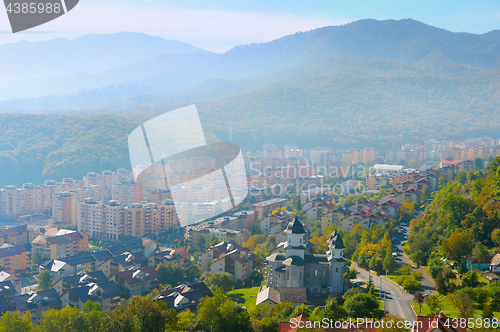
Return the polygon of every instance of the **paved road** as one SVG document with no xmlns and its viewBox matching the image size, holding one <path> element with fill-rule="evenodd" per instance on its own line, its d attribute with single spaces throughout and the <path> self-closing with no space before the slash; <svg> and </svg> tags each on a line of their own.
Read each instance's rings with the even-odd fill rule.
<svg viewBox="0 0 500 332">
<path fill-rule="evenodd" d="M 405 230 L 404 233 L 398 233 L 394 237 L 393 243 L 394 249 L 398 254 L 397 260 L 399 264 L 406 264 L 411 265 L 409 260 L 403 256 L 404 241 L 406 241 L 405 237 L 409 236 L 410 231 L 410 227 L 404 227 Z M 421 281 L 422 287 L 422 292 L 431 295 L 435 293 L 435 285 L 434 281 L 430 278 L 429 279 L 424 273 Z M 412 267 L 412 271 L 417 271 L 419 270 Z"/>
<path fill-rule="evenodd" d="M 396 315 L 410 321 L 415 321 L 416 317 L 410 305 L 414 296 L 403 291 L 400 287 L 384 278 L 382 278 L 382 288 L 381 293 L 386 312 Z M 368 283 L 369 276 L 367 271 L 359 268 L 357 268 L 358 274 L 357 278 L 362 280 Z M 380 288 L 380 277 L 375 275 L 375 274 L 372 270 L 371 276 L 376 288 Z"/>
</svg>

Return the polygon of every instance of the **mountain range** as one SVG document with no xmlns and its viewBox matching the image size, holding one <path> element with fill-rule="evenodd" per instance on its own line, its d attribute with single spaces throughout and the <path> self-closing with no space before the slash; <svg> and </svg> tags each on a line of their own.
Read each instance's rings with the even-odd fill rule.
<svg viewBox="0 0 500 332">
<path fill-rule="evenodd" d="M 0 47 L 0 62 L 13 78 L 0 89 L 0 111 L 11 114 L 0 115 L 0 156 L 2 172 L 25 164 L 40 178 L 78 177 L 89 171 L 101 171 L 104 166 L 128 168 L 126 140 L 129 130 L 140 122 L 176 108 L 196 103 L 205 130 L 223 140 L 230 138 L 244 148 L 258 150 L 264 143 L 295 144 L 303 147 L 330 146 L 337 149 L 372 146 L 385 150 L 409 142 L 421 142 L 428 138 L 449 139 L 486 134 L 497 138 L 500 126 L 500 31 L 495 30 L 481 35 L 451 32 L 409 19 L 396 21 L 363 20 L 340 26 L 332 26 L 294 34 L 266 43 L 238 46 L 222 54 L 211 53 L 189 45 L 140 34 L 125 33 L 106 35 L 89 35 L 69 41 L 62 40 L 33 43 L 21 42 Z M 28 57 L 36 64 L 36 53 L 48 61 L 47 69 L 22 68 L 23 56 Z M 92 121 L 100 117 L 104 120 L 97 129 L 92 129 Z M 96 146 L 107 153 L 95 152 L 85 144 Z M 37 118 L 13 113 L 37 113 Z M 115 130 L 105 131 L 105 123 L 110 124 Z M 12 68 L 6 68 L 5 59 L 12 61 Z M 64 59 L 72 54 L 75 58 L 65 63 Z M 26 173 L 18 167 L 19 179 Z M 66 47 L 50 47 L 52 42 Z M 10 50 L 10 59 L 5 54 L 5 47 Z M 52 72 L 59 62 L 64 64 Z"/>
</svg>

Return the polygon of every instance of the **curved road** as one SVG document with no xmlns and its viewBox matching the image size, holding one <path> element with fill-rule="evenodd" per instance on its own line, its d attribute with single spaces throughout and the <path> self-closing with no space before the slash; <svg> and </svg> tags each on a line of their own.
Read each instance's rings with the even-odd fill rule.
<svg viewBox="0 0 500 332">
<path fill-rule="evenodd" d="M 403 318 L 409 321 L 416 321 L 416 315 L 411 307 L 411 303 L 413 299 L 413 295 L 406 292 L 395 283 L 383 277 L 376 276 L 372 270 L 371 275 L 372 279 L 376 288 L 380 289 L 381 286 L 380 294 L 383 302 L 385 311 Z M 404 242 L 410 231 L 410 227 L 404 227 L 404 233 L 398 233 L 394 236 L 393 243 L 394 249 L 398 256 L 397 258 L 398 264 L 406 264 L 411 265 L 409 260 L 403 256 L 403 250 Z M 422 286 L 421 291 L 425 294 L 431 295 L 435 293 L 435 282 L 424 274 L 421 282 Z M 356 266 L 358 273 L 358 278 L 368 283 L 369 277 L 369 272 Z M 413 272 L 419 269 L 412 268 Z M 382 280 L 382 284 L 379 283 L 381 278 Z"/>
<path fill-rule="evenodd" d="M 381 295 L 385 311 L 403 318 L 409 321 L 415 321 L 416 317 L 410 305 L 413 298 L 412 294 L 407 293 L 394 283 L 382 277 Z M 369 277 L 368 271 L 357 267 L 358 274 L 358 278 L 368 283 Z M 375 275 L 375 274 L 372 270 L 371 275 L 374 284 L 376 288 L 380 289 L 380 281 L 381 277 Z"/>
</svg>

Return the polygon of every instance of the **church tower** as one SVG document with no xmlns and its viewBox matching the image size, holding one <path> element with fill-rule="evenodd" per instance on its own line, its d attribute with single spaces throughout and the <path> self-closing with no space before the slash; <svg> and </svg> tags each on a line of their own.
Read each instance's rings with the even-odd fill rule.
<svg viewBox="0 0 500 332">
<path fill-rule="evenodd" d="M 287 236 L 287 242 L 285 246 L 286 258 L 293 256 L 298 256 L 302 259 L 304 259 L 304 253 L 306 249 L 304 240 L 304 236 L 306 233 L 302 224 L 299 220 L 297 216 L 295 216 L 294 220 L 290 222 L 284 232 Z"/>
<path fill-rule="evenodd" d="M 343 241 L 341 234 L 337 232 L 337 228 L 330 236 L 327 242 L 329 246 L 329 250 L 326 254 L 335 259 L 344 259 L 344 249 L 346 248 Z"/>
</svg>

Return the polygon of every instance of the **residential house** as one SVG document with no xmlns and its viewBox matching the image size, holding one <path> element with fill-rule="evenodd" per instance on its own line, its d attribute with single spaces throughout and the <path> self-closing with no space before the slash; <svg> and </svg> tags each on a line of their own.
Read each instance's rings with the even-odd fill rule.
<svg viewBox="0 0 500 332">
<path fill-rule="evenodd" d="M 10 305 L 8 301 L 7 301 L 3 295 L 0 295 L 0 317 L 6 312 L 12 310 Z"/>
<path fill-rule="evenodd" d="M 88 236 L 73 230 L 57 229 L 53 228 L 48 230 L 42 235 L 37 236 L 32 242 L 32 250 L 33 254 L 37 249 L 43 258 L 48 259 L 56 259 L 74 255 L 88 251 Z"/>
<path fill-rule="evenodd" d="M 28 250 L 21 244 L 9 247 L 0 248 L 0 266 L 3 267 L 3 270 L 9 273 L 22 273 L 26 271 L 28 263 L 27 256 Z"/>
<path fill-rule="evenodd" d="M 289 301 L 295 306 L 300 305 L 307 302 L 307 298 L 306 289 L 303 287 L 295 287 L 283 288 L 280 292 L 271 287 L 268 287 L 259 293 L 257 297 L 256 305 L 263 303 L 268 304 L 271 309 L 275 305 L 284 301 Z"/>
<path fill-rule="evenodd" d="M 0 271 L 0 282 L 9 281 L 11 281 L 15 288 L 18 294 L 19 293 L 20 294 L 22 290 L 22 283 L 20 278 L 12 274 L 8 273 L 4 271 Z"/>
<path fill-rule="evenodd" d="M 467 331 L 466 327 L 460 327 L 460 324 L 450 324 L 453 320 L 441 312 L 435 316 L 417 316 L 415 323 L 412 328 L 411 332 L 465 332 Z"/>
<path fill-rule="evenodd" d="M 10 244 L 14 246 L 20 245 L 24 245 L 28 243 L 28 236 L 26 226 L 20 226 L 16 227 L 10 228 L 5 228 L 0 230 L 0 245 L 5 244 L 5 243 Z"/>
<path fill-rule="evenodd" d="M 384 221 L 386 221 L 389 216 L 383 212 L 372 212 L 368 210 L 362 210 L 364 211 L 354 212 L 341 220 L 342 228 L 343 231 L 350 231 L 355 224 L 359 224 L 366 228 L 371 228 L 375 224 L 383 226 Z"/>
<path fill-rule="evenodd" d="M 27 312 L 30 312 L 33 321 L 37 321 L 41 314 L 46 311 L 52 309 L 61 309 L 61 301 L 58 294 L 55 289 L 52 288 L 42 291 L 35 292 L 31 294 L 26 294 L 14 296 L 7 299 L 12 309 L 19 312 L 21 317 Z"/>
<path fill-rule="evenodd" d="M 106 248 L 113 256 L 117 256 L 122 254 L 125 252 L 129 252 L 131 253 L 139 251 L 143 253 L 146 257 L 150 257 L 154 253 L 156 249 L 156 243 L 148 238 L 135 238 L 128 241 L 118 243 Z"/>
<path fill-rule="evenodd" d="M 491 260 L 489 266 L 489 271 L 495 273 L 500 273 L 500 253 L 497 253 Z"/>
<path fill-rule="evenodd" d="M 73 288 L 87 285 L 90 283 L 98 283 L 103 282 L 108 280 L 106 276 L 101 270 L 93 272 L 86 272 L 82 271 L 77 275 L 66 277 L 59 280 L 53 284 L 53 287 L 58 293 L 60 295 Z"/>
<path fill-rule="evenodd" d="M 482 270 L 482 271 L 489 270 L 491 262 L 491 260 L 494 258 L 490 256 L 489 257 L 485 257 L 482 261 L 480 261 L 474 256 L 470 255 L 465 258 L 466 267 L 470 272 L 471 268 L 471 267 L 475 269 Z"/>
<path fill-rule="evenodd" d="M 243 250 L 243 247 L 242 247 L 234 241 L 225 242 L 227 241 L 223 241 L 209 248 L 199 256 L 199 260 L 198 264 L 200 265 L 201 272 L 205 272 L 209 269 L 212 262 L 222 254 L 226 254 L 234 250 L 234 249 Z"/>
<path fill-rule="evenodd" d="M 213 297 L 213 294 L 207 286 L 202 282 L 186 285 L 182 284 L 174 288 L 167 288 L 158 294 L 154 295 L 152 298 L 153 301 L 161 301 L 167 304 L 168 308 L 175 309 L 179 312 L 183 310 L 189 310 L 195 313 L 201 298 L 206 296 Z"/>
<path fill-rule="evenodd" d="M 125 252 L 118 256 L 113 257 L 111 265 L 111 275 L 114 275 L 116 273 L 128 270 L 132 268 L 138 268 L 148 266 L 150 262 L 146 256 L 141 252 Z"/>
<path fill-rule="evenodd" d="M 114 310 L 120 304 L 122 292 L 118 286 L 114 281 L 103 281 L 105 282 L 94 283 L 90 283 L 86 285 L 70 289 L 60 296 L 61 302 L 63 306 L 69 305 L 72 307 L 77 307 L 82 311 L 84 305 L 87 301 L 91 301 L 100 304 L 103 311 Z"/>
<path fill-rule="evenodd" d="M 252 205 L 252 210 L 257 211 L 258 215 L 257 219 L 259 220 L 264 218 L 268 216 L 272 211 L 279 209 L 286 204 L 287 200 L 288 199 L 280 198 L 276 198 L 268 200 L 258 203 Z"/>
<path fill-rule="evenodd" d="M 95 271 L 101 270 L 108 278 L 111 274 L 113 257 L 108 251 L 101 251 L 99 252 L 88 252 L 59 259 L 53 260 L 39 268 L 40 272 L 44 270 L 50 271 L 53 283 L 63 278 L 78 274 L 84 270 Z"/>
<path fill-rule="evenodd" d="M 13 284 L 9 279 L 8 281 L 6 281 L 0 282 L 0 295 L 6 298 L 8 298 L 17 295 L 18 292 L 17 291 Z"/>
<path fill-rule="evenodd" d="M 235 248 L 229 252 L 225 253 L 221 253 L 221 255 L 213 260 L 210 265 L 210 269 L 212 273 L 221 273 L 225 272 L 229 273 L 233 276 L 235 281 L 243 281 L 247 279 L 251 276 L 252 270 L 252 264 L 256 257 L 255 255 L 247 250 L 240 250 Z"/>
<path fill-rule="evenodd" d="M 169 249 L 159 252 L 155 253 L 154 258 L 154 262 L 155 260 L 154 267 L 161 263 L 166 266 L 168 263 L 172 263 L 180 265 L 186 270 L 190 269 L 191 255 L 188 251 L 181 247 L 173 249 Z"/>
<path fill-rule="evenodd" d="M 129 291 L 131 296 L 140 295 L 144 295 L 148 293 L 158 285 L 158 280 L 160 276 L 153 266 L 146 266 L 140 268 L 123 271 L 119 272 L 109 279 L 118 283 L 118 280 L 123 279 L 123 287 Z"/>
</svg>

